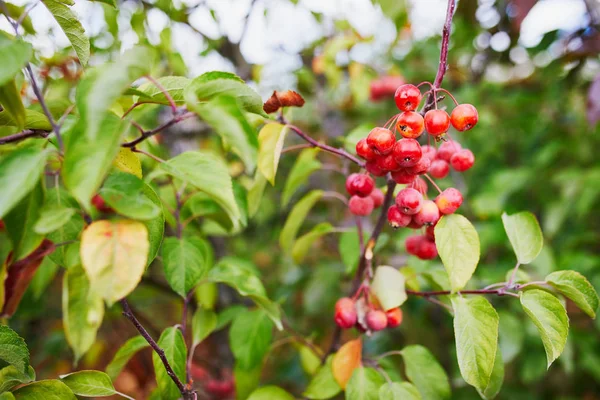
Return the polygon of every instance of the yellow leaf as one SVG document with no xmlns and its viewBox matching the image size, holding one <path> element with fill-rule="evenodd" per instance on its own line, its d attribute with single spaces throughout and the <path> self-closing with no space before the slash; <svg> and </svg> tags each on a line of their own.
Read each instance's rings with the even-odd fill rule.
<svg viewBox="0 0 600 400">
<path fill-rule="evenodd" d="M 335 379 L 342 389 L 345 389 L 346 385 L 350 379 L 355 369 L 361 366 L 362 343 L 361 338 L 345 343 L 334 356 L 332 363 L 332 371 Z"/>
<path fill-rule="evenodd" d="M 102 220 L 93 223 L 83 232 L 81 242 L 80 253 L 83 266 L 90 281 L 91 290 L 97 292 L 110 305 L 126 296 L 135 289 L 145 270 L 149 247 L 148 232 L 146 226 L 140 222 L 128 220 L 118 220 L 112 221 Z"/>
<path fill-rule="evenodd" d="M 138 156 L 128 148 L 121 148 L 114 161 L 113 162 L 113 166 L 117 169 L 123 172 L 127 173 L 132 174 L 141 179 L 142 177 L 142 169 L 140 160 Z"/>
</svg>

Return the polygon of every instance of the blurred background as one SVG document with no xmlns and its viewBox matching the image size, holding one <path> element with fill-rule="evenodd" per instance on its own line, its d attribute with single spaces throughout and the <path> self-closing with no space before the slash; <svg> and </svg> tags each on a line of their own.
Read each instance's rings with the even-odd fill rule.
<svg viewBox="0 0 600 400">
<path fill-rule="evenodd" d="M 527 210 L 537 214 L 547 242 L 536 262 L 521 269 L 533 280 L 544 278 L 551 271 L 569 268 L 583 273 L 600 291 L 600 165 L 598 154 L 600 143 L 600 2 L 596 0 L 459 0 L 450 41 L 449 66 L 443 85 L 461 102 L 475 104 L 481 119 L 476 129 L 453 137 L 476 154 L 475 167 L 463 175 L 452 175 L 439 183 L 444 187 L 455 185 L 466 195 L 462 211 L 476 225 L 482 242 L 482 259 L 471 285 L 475 288 L 503 280 L 515 261 L 500 219 L 500 213 Z M 210 70 L 232 71 L 251 83 L 266 100 L 273 90 L 297 90 L 307 101 L 305 107 L 291 111 L 287 117 L 314 137 L 349 149 L 374 126 L 383 125 L 396 111 L 392 94 L 401 82 L 433 81 L 438 66 L 441 32 L 447 4 L 446 0 L 285 0 L 121 1 L 116 9 L 101 3 L 76 0 L 75 7 L 92 42 L 90 65 L 102 63 L 136 44 L 150 44 L 161 55 L 154 76 L 181 75 L 193 77 Z M 260 210 L 245 230 L 232 237 L 212 237 L 216 255 L 244 258 L 261 273 L 270 297 L 280 302 L 291 325 L 325 349 L 333 329 L 332 311 L 335 301 L 347 292 L 358 254 L 352 243 L 352 231 L 324 236 L 300 266 L 280 255 L 277 239 L 291 205 L 312 188 L 343 191 L 344 178 L 336 170 L 347 167 L 325 154 L 319 155 L 320 163 L 299 192 L 282 202 L 284 184 L 298 153 L 283 154 L 275 187 L 268 186 Z M 499 399 L 600 399 L 600 324 L 567 303 L 572 327 L 565 352 L 547 372 L 543 346 L 536 331 L 513 298 L 489 298 L 500 312 L 500 346 L 506 366 L 505 381 Z M 72 370 L 72 358 L 62 330 L 60 269 L 46 258 L 11 324 L 28 342 L 39 380 Z M 412 297 L 403 307 L 405 320 L 401 328 L 378 333 L 366 342 L 366 353 L 372 355 L 418 343 L 426 346 L 438 357 L 451 379 L 454 399 L 478 399 L 476 391 L 462 381 L 457 367 L 451 317 L 442 307 Z M 80 77 L 70 58 L 69 42 L 43 6 L 14 1 L 30 12 L 23 24 L 28 39 L 42 55 L 35 71 L 46 79 L 47 98 L 69 96 L 70 85 Z M 180 303 L 166 287 L 158 259 L 129 301 L 155 338 L 164 327 L 180 321 Z M 310 379 L 308 361 L 278 333 L 260 380 L 301 393 Z M 376 262 L 405 267 L 416 276 L 412 284 L 423 289 L 435 287 L 442 264 L 406 257 L 403 243 L 407 232 L 385 229 Z M 217 331 L 196 351 L 196 381 L 231 382 L 233 360 L 228 347 L 225 321 L 223 330 Z M 116 307 L 108 311 L 96 343 L 77 368 L 104 368 L 124 341 L 136 333 Z M 173 154 L 211 144 L 211 129 L 198 121 L 188 121 L 163 134 L 153 150 Z M 139 399 L 149 398 L 154 387 L 151 353 L 144 349 L 127 366 L 115 382 L 116 388 Z M 318 203 L 302 229 L 327 221 L 344 229 L 354 223 L 344 207 L 334 201 Z M 225 288 L 204 285 L 198 292 L 197 301 L 235 315 L 241 300 Z M 163 118 L 160 106 L 148 106 L 134 117 L 150 128 Z M 391 360 L 386 369 L 391 376 L 403 376 L 401 360 Z M 230 398 L 232 391 L 204 392 L 203 398 Z M 302 142 L 289 135 L 285 146 Z M 3 18 L 0 27 L 11 30 Z"/>
</svg>

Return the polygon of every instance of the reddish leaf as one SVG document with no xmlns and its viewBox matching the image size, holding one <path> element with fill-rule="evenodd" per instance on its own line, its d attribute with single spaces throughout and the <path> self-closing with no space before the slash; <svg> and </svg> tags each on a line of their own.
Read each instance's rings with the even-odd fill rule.
<svg viewBox="0 0 600 400">
<path fill-rule="evenodd" d="M 289 91 L 282 92 L 274 91 L 272 95 L 264 104 L 263 108 L 266 113 L 272 113 L 277 111 L 282 107 L 286 107 L 290 106 L 297 107 L 302 107 L 305 103 L 305 101 L 301 95 L 294 91 L 288 90 Z"/>
<path fill-rule="evenodd" d="M 24 293 L 38 268 L 42 262 L 43 258 L 54 251 L 55 247 L 51 241 L 45 239 L 36 250 L 26 257 L 13 263 L 12 258 L 12 253 L 9 254 L 7 262 L 7 276 L 4 283 L 5 287 L 5 297 L 4 305 L 0 314 L 2 318 L 12 316 L 16 310 Z"/>
<path fill-rule="evenodd" d="M 361 366 L 362 352 L 362 342 L 360 338 L 352 340 L 344 344 L 334 356 L 332 363 L 332 372 L 335 379 L 342 389 L 345 389 L 346 385 L 355 369 Z"/>
<path fill-rule="evenodd" d="M 589 89 L 586 109 L 587 111 L 587 118 L 590 125 L 595 126 L 600 120 L 600 73 L 595 78 L 591 85 Z"/>
<path fill-rule="evenodd" d="M 514 30 L 518 32 L 520 28 L 523 21 L 529 12 L 537 2 L 537 0 L 513 0 L 511 3 L 512 10 L 512 14 L 513 18 L 512 17 L 513 26 Z"/>
</svg>

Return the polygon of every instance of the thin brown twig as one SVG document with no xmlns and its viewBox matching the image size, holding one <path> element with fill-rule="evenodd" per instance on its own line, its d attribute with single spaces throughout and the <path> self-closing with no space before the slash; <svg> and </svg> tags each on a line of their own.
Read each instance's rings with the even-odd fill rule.
<svg viewBox="0 0 600 400">
<path fill-rule="evenodd" d="M 47 138 L 50 132 L 43 130 L 31 129 L 27 129 L 18 133 L 0 138 L 0 145 L 18 142 L 25 139 L 34 137 L 43 138 Z"/>
<path fill-rule="evenodd" d="M 195 114 L 191 112 L 188 112 L 183 114 L 174 116 L 173 118 L 156 128 L 147 131 L 143 131 L 139 137 L 132 141 L 120 144 L 122 148 L 123 147 L 133 148 L 138 144 L 152 136 L 164 130 L 177 123 L 186 119 L 191 118 L 195 116 Z"/>
<path fill-rule="evenodd" d="M 151 158 L 160 163 L 165 163 L 166 161 L 150 153 L 140 149 L 138 149 L 134 147 L 135 148 L 131 148 L 131 151 L 134 152 L 138 153 L 143 154 Z"/>
<path fill-rule="evenodd" d="M 160 82 L 149 75 L 144 76 L 155 85 L 161 92 L 165 97 L 169 103 L 169 104 L 174 115 L 177 114 L 178 109 L 176 103 L 172 97 L 168 92 L 166 89 Z"/>
</svg>

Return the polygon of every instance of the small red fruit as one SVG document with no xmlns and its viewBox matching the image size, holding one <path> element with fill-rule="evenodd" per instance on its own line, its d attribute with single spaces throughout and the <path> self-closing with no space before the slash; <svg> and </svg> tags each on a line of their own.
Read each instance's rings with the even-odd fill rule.
<svg viewBox="0 0 600 400">
<path fill-rule="evenodd" d="M 445 161 L 449 162 L 453 154 L 462 149 L 461 145 L 458 142 L 450 140 L 442 143 L 439 147 L 437 151 L 437 158 Z"/>
<path fill-rule="evenodd" d="M 428 186 L 426 181 L 420 177 L 416 177 L 416 179 L 408 186 L 418 191 L 423 195 L 425 196 L 426 195 L 428 190 Z"/>
<path fill-rule="evenodd" d="M 423 227 L 423 223 L 416 222 L 414 217 L 413 215 L 411 221 L 407 227 L 411 229 L 420 229 Z"/>
<path fill-rule="evenodd" d="M 450 117 L 453 127 L 459 131 L 464 131 L 469 130 L 477 124 L 478 120 L 478 114 L 477 110 L 473 105 L 469 104 L 461 104 L 456 107 L 453 110 Z"/>
<path fill-rule="evenodd" d="M 400 169 L 401 168 L 399 164 L 392 154 L 387 154 L 389 155 L 383 155 L 378 157 L 376 161 L 377 162 L 377 166 L 383 170 L 384 171 L 395 171 Z"/>
<path fill-rule="evenodd" d="M 423 196 L 420 192 L 415 189 L 411 188 L 405 188 L 400 191 L 397 195 L 396 200 L 396 204 L 399 208 L 401 212 L 407 215 L 413 215 L 418 213 L 423 203 Z"/>
<path fill-rule="evenodd" d="M 375 183 L 373 179 L 369 176 L 365 174 L 358 174 L 354 173 L 349 175 L 346 181 L 346 190 L 351 196 L 356 195 L 360 197 L 366 197 L 370 195 L 374 188 Z"/>
<path fill-rule="evenodd" d="M 431 200 L 424 200 L 419 211 L 413 217 L 413 221 L 418 224 L 425 225 L 433 225 L 437 223 L 440 217 L 440 212 L 435 202 Z"/>
<path fill-rule="evenodd" d="M 415 85 L 409 84 L 405 84 L 397 88 L 395 95 L 395 102 L 398 108 L 402 111 L 414 111 L 418 106 L 421 101 L 422 96 L 420 90 Z"/>
<path fill-rule="evenodd" d="M 425 128 L 430 135 L 435 136 L 439 136 L 445 133 L 449 129 L 450 123 L 450 118 L 445 110 L 431 110 L 426 113 L 424 118 Z"/>
<path fill-rule="evenodd" d="M 366 323 L 370 330 L 375 331 L 379 331 L 385 329 L 387 325 L 387 316 L 383 311 L 379 310 L 370 310 L 366 315 Z"/>
<path fill-rule="evenodd" d="M 373 160 L 377 157 L 377 155 L 373 149 L 368 145 L 367 140 L 368 139 L 364 138 L 360 140 L 359 140 L 356 145 L 356 151 L 357 155 L 364 159 L 368 161 Z"/>
<path fill-rule="evenodd" d="M 396 128 L 403 137 L 416 139 L 418 137 L 423 133 L 424 129 L 424 120 L 422 116 L 417 112 L 412 111 L 408 111 L 400 114 L 397 120 Z"/>
<path fill-rule="evenodd" d="M 429 168 L 428 172 L 433 178 L 440 179 L 444 178 L 448 175 L 450 168 L 448 162 L 445 161 L 440 159 L 433 160 Z"/>
<path fill-rule="evenodd" d="M 435 225 L 431 225 L 426 228 L 426 232 L 425 236 L 429 239 L 435 241 Z"/>
<path fill-rule="evenodd" d="M 428 170 L 431 164 L 431 160 L 429 158 L 423 157 L 417 162 L 417 164 L 411 167 L 407 168 L 407 171 L 412 174 L 416 175 L 425 174 Z"/>
<path fill-rule="evenodd" d="M 345 297 L 347 298 L 342 298 L 337 301 L 335 307 L 335 314 L 334 319 L 337 325 L 344 329 L 348 329 L 354 326 L 357 321 L 357 313 L 355 307 L 354 301 L 352 299 Z"/>
<path fill-rule="evenodd" d="M 447 188 L 441 193 L 436 197 L 435 202 L 438 207 L 439 211 L 443 214 L 452 214 L 459 208 L 463 201 L 463 197 L 461 193 L 458 189 L 454 188 Z"/>
<path fill-rule="evenodd" d="M 381 177 L 386 175 L 387 171 L 383 170 L 379 167 L 376 158 L 375 160 L 367 161 L 365 164 L 365 169 L 371 174 L 375 176 Z"/>
<path fill-rule="evenodd" d="M 463 172 L 471 168 L 474 164 L 475 159 L 473 153 L 467 149 L 463 149 L 452 155 L 450 162 L 451 165 L 456 171 Z"/>
<path fill-rule="evenodd" d="M 381 76 L 371 82 L 370 87 L 370 100 L 375 101 L 385 98 L 390 98 L 394 96 L 397 89 L 400 85 L 404 84 L 404 79 L 400 76 Z"/>
<path fill-rule="evenodd" d="M 388 222 L 392 228 L 396 229 L 400 227 L 406 227 L 411 221 L 411 216 L 402 213 L 398 206 L 393 205 L 389 207 L 387 215 Z"/>
<path fill-rule="evenodd" d="M 391 152 L 394 145 L 396 141 L 395 134 L 391 130 L 381 127 L 377 127 L 372 129 L 367 137 L 367 144 L 379 154 L 387 154 Z"/>
<path fill-rule="evenodd" d="M 400 325 L 402 321 L 402 313 L 401 309 L 397 307 L 390 310 L 386 311 L 387 322 L 387 326 L 391 328 L 392 328 L 396 327 Z"/>
<path fill-rule="evenodd" d="M 401 184 L 408 184 L 414 181 L 416 176 L 412 174 L 411 174 L 405 169 L 399 169 L 401 170 L 394 171 L 390 174 L 396 183 Z"/>
<path fill-rule="evenodd" d="M 384 196 L 383 192 L 380 189 L 376 188 L 371 192 L 370 196 L 372 199 L 374 204 L 374 208 L 378 208 L 383 204 L 384 200 Z"/>
<path fill-rule="evenodd" d="M 98 194 L 97 194 L 93 196 L 91 200 L 91 204 L 99 211 L 103 213 L 113 213 L 114 211 L 111 207 L 107 205 L 103 198 Z"/>
<path fill-rule="evenodd" d="M 374 207 L 374 203 L 372 197 L 360 197 L 355 195 L 350 198 L 349 203 L 349 208 L 351 213 L 358 216 L 366 216 L 370 215 Z"/>
<path fill-rule="evenodd" d="M 420 235 L 416 235 L 414 236 L 410 236 L 406 238 L 405 243 L 405 248 L 407 253 L 415 256 L 418 254 L 421 244 L 424 240 L 424 236 Z"/>
<path fill-rule="evenodd" d="M 404 138 L 397 141 L 394 146 L 392 153 L 394 157 L 398 163 L 401 167 L 410 167 L 416 165 L 418 161 L 422 158 L 422 152 L 420 144 L 414 139 Z"/>
<path fill-rule="evenodd" d="M 432 161 L 436 158 L 437 152 L 436 148 L 432 146 L 428 145 L 425 145 L 421 146 L 422 153 L 422 157 L 426 157 L 430 159 Z"/>
<path fill-rule="evenodd" d="M 416 256 L 424 260 L 430 260 L 436 258 L 438 254 L 437 248 L 435 242 L 423 236 L 424 239 L 421 244 L 417 253 Z"/>
</svg>

